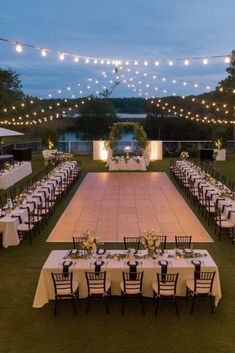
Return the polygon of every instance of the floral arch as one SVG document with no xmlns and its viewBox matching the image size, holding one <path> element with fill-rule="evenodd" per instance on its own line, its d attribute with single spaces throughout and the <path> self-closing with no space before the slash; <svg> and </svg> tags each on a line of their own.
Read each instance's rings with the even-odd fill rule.
<svg viewBox="0 0 235 353">
<path fill-rule="evenodd" d="M 139 123 L 129 122 L 117 122 L 119 123 L 114 123 L 110 132 L 107 145 L 108 145 L 108 147 L 112 149 L 115 142 L 121 132 L 126 129 L 133 129 L 133 132 L 138 143 L 141 148 L 144 149 L 147 147 L 148 143 L 147 137 L 146 133 L 143 128 Z"/>
</svg>

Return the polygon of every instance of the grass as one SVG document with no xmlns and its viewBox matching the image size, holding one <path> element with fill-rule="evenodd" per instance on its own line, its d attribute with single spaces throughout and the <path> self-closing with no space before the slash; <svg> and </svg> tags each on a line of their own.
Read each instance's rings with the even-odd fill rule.
<svg viewBox="0 0 235 353">
<path fill-rule="evenodd" d="M 235 339 L 233 332 L 235 321 L 235 249 L 230 240 L 225 238 L 220 242 L 214 237 L 212 226 L 208 227 L 202 219 L 206 228 L 215 241 L 213 244 L 198 244 L 198 247 L 207 248 L 216 262 L 219 268 L 223 296 L 214 315 L 210 314 L 209 303 L 199 303 L 193 316 L 189 314 L 190 304 L 186 304 L 184 299 L 179 299 L 180 318 L 176 317 L 173 305 L 161 305 L 158 317 L 154 317 L 152 300 L 145 299 L 146 315 L 142 316 L 138 303 L 130 303 L 127 307 L 124 317 L 121 317 L 121 306 L 119 298 L 113 298 L 111 305 L 111 314 L 107 315 L 101 302 L 93 305 L 88 316 L 85 312 L 85 302 L 79 303 L 79 312 L 77 318 L 73 313 L 70 303 L 63 303 L 57 317 L 53 316 L 53 301 L 40 309 L 33 309 L 32 304 L 41 268 L 52 249 L 66 249 L 69 244 L 57 243 L 45 243 L 46 239 L 83 178 L 87 172 L 99 172 L 106 171 L 103 162 L 93 161 L 91 156 L 80 156 L 83 167 L 82 177 L 57 210 L 50 223 L 43 231 L 41 235 L 34 240 L 31 248 L 27 241 L 16 247 L 11 247 L 0 250 L 0 353 L 97 353 L 151 353 L 155 352 L 164 353 L 231 353 L 235 352 Z M 216 167 L 228 177 L 235 177 L 235 171 L 233 167 L 235 160 L 235 156 L 229 156 L 228 161 L 217 163 Z M 154 171 L 169 171 L 169 159 L 165 159 L 151 164 L 149 170 Z M 33 169 L 35 173 L 43 167 L 42 159 L 38 156 L 33 157 Z M 196 214 L 198 208 L 192 207 Z M 116 244 L 109 244 L 111 248 Z"/>
</svg>

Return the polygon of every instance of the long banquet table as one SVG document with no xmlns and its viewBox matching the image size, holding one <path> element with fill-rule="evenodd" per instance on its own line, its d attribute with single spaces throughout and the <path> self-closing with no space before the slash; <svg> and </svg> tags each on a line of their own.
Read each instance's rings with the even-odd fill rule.
<svg viewBox="0 0 235 353">
<path fill-rule="evenodd" d="M 179 274 L 177 289 L 177 296 L 185 296 L 186 290 L 185 280 L 193 278 L 195 267 L 191 262 L 192 258 L 179 258 L 175 256 L 175 250 L 168 250 L 161 256 L 158 255 L 156 259 L 141 257 L 146 254 L 146 250 L 141 250 L 137 260 L 140 264 L 136 267 L 138 271 L 144 271 L 143 290 L 144 297 L 152 297 L 152 282 L 156 280 L 156 273 L 161 271 L 161 267 L 158 262 L 160 260 L 168 260 L 168 273 L 173 273 L 178 272 Z M 54 299 L 54 289 L 51 274 L 53 272 L 62 272 L 62 264 L 65 258 L 70 261 L 67 257 L 69 250 L 53 250 L 47 259 L 41 271 L 33 304 L 33 308 L 41 308 L 50 301 Z M 107 279 L 111 280 L 112 295 L 120 295 L 120 283 L 122 280 L 122 271 L 129 271 L 129 267 L 127 263 L 128 258 L 120 260 L 114 258 L 110 258 L 109 255 L 122 254 L 127 254 L 127 251 L 115 250 L 110 250 L 103 257 L 104 264 L 100 270 L 107 272 Z M 87 285 L 85 275 L 85 271 L 90 271 L 95 269 L 94 263 L 98 256 L 87 259 L 72 259 L 72 265 L 69 270 L 73 272 L 74 276 L 79 282 L 79 295 L 81 299 L 87 297 Z M 194 250 L 194 252 L 200 253 L 202 257 L 196 258 L 201 260 L 201 271 L 216 271 L 213 289 L 213 294 L 215 297 L 215 305 L 217 305 L 221 297 L 221 291 L 218 267 L 210 255 L 207 250 Z"/>
<path fill-rule="evenodd" d="M 53 188 L 57 186 L 59 182 L 63 180 L 66 176 L 66 171 L 75 168 L 76 162 L 67 162 L 54 169 L 48 177 L 44 182 L 38 182 L 36 188 L 32 191 L 27 194 L 26 199 L 21 205 L 12 210 L 6 215 L 4 217 L 0 217 L 0 232 L 2 232 L 2 245 L 5 249 L 9 246 L 15 246 L 19 245 L 19 239 L 17 231 L 17 227 L 20 223 L 19 216 L 22 222 L 26 221 L 27 213 L 27 207 L 32 211 L 34 207 L 41 203 L 45 202 L 45 198 L 49 196 Z"/>
<path fill-rule="evenodd" d="M 2 172 L 0 175 L 0 189 L 4 189 L 5 190 L 12 186 L 19 181 L 32 173 L 32 169 L 31 162 L 24 162 L 21 164 L 19 164 L 11 169 L 7 171 Z"/>
<path fill-rule="evenodd" d="M 205 174 L 198 168 L 196 166 L 194 167 L 186 161 L 177 161 L 177 167 L 186 174 L 187 178 L 193 180 L 195 187 L 199 186 L 202 187 L 203 193 L 204 195 L 208 195 L 214 203 L 217 202 L 218 206 L 221 210 L 223 216 L 230 220 L 235 226 L 235 200 L 227 196 L 223 196 L 224 185 L 220 182 L 212 184 L 205 180 Z"/>
</svg>

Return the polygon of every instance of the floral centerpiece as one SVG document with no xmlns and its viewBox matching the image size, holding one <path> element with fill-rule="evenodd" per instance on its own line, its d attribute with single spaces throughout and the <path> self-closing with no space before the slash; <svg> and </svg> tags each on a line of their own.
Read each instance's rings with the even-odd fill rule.
<svg viewBox="0 0 235 353">
<path fill-rule="evenodd" d="M 94 232 L 89 230 L 88 230 L 82 235 L 84 239 L 83 240 L 81 245 L 82 249 L 87 250 L 88 253 L 92 253 L 90 252 L 93 251 L 97 249 L 98 241 L 98 239 L 94 236 Z"/>
<path fill-rule="evenodd" d="M 180 158 L 183 160 L 187 160 L 185 159 L 189 158 L 189 153 L 186 151 L 182 151 L 180 155 Z"/>
<path fill-rule="evenodd" d="M 5 162 L 4 165 L 4 170 L 8 170 L 6 171 L 10 170 L 11 166 L 12 165 L 8 162 Z"/>
<path fill-rule="evenodd" d="M 152 256 L 155 249 L 156 250 L 160 245 L 160 239 L 155 233 L 153 229 L 151 230 L 147 230 L 145 231 L 141 240 L 142 245 L 143 243 L 144 248 L 148 250 L 149 257 L 150 256 Z"/>
<path fill-rule="evenodd" d="M 209 173 L 205 173 L 203 179 L 212 185 L 215 185 L 216 183 L 216 179 L 212 177 Z"/>
<path fill-rule="evenodd" d="M 27 196 L 27 195 L 26 193 L 22 193 L 16 196 L 14 201 L 16 205 L 20 205 L 26 200 Z"/>
<path fill-rule="evenodd" d="M 63 159 L 64 157 L 65 161 L 69 161 L 73 158 L 73 154 L 72 154 L 68 152 L 67 152 L 63 154 Z"/>
</svg>

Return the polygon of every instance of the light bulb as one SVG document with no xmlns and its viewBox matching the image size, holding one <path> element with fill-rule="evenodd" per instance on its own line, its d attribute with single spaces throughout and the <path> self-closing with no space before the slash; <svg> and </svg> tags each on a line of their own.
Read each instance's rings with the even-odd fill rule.
<svg viewBox="0 0 235 353">
<path fill-rule="evenodd" d="M 59 58 L 62 62 L 63 61 L 65 57 L 63 53 L 62 52 L 59 56 Z"/>
<path fill-rule="evenodd" d="M 208 58 L 204 58 L 203 60 L 203 64 L 206 65 L 208 64 Z"/>
<path fill-rule="evenodd" d="M 41 49 L 41 54 L 44 58 L 47 54 L 47 53 L 45 49 Z"/>
<path fill-rule="evenodd" d="M 22 50 L 22 46 L 18 43 L 16 44 L 16 48 L 15 48 L 18 53 L 21 53 L 23 49 Z"/>
<path fill-rule="evenodd" d="M 189 65 L 189 59 L 185 59 L 184 61 L 184 65 L 187 65 L 185 66 Z"/>
<path fill-rule="evenodd" d="M 173 60 L 171 58 L 169 61 L 169 66 L 173 66 Z"/>
<path fill-rule="evenodd" d="M 226 58 L 225 56 L 224 62 L 226 63 L 230 63 L 230 57 L 228 55 Z"/>
<path fill-rule="evenodd" d="M 76 63 L 80 60 L 79 59 L 76 55 L 74 58 L 74 62 Z"/>
</svg>

